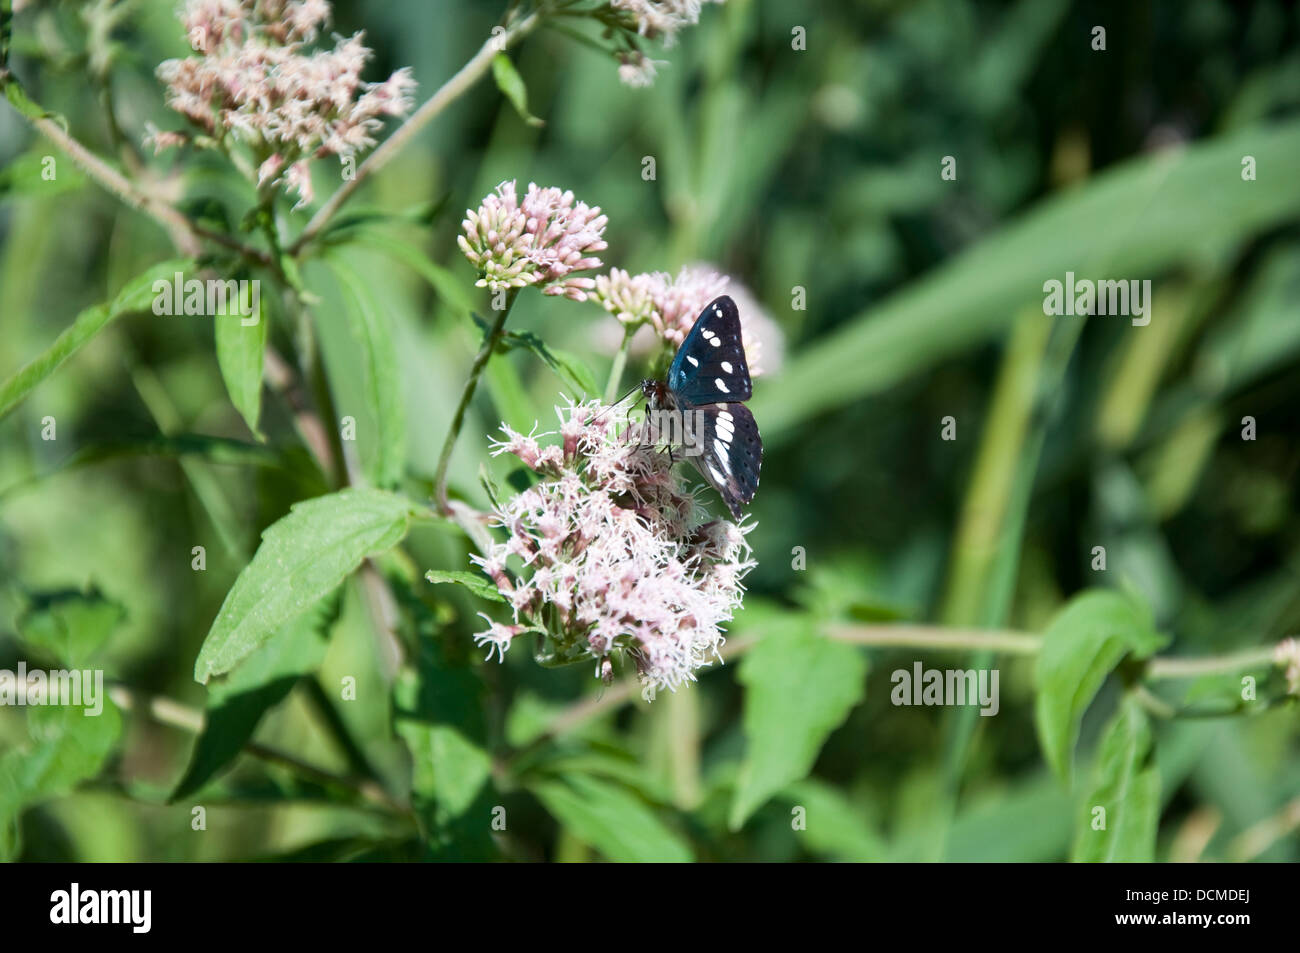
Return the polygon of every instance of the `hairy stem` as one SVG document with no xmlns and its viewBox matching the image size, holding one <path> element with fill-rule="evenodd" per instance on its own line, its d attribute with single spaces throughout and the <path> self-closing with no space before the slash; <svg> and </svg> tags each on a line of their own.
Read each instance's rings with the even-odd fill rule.
<svg viewBox="0 0 1300 953">
<path fill-rule="evenodd" d="M 454 513 L 448 503 L 447 488 L 447 473 L 454 446 L 463 424 L 465 413 L 476 389 L 478 380 L 491 355 L 501 338 L 506 320 L 517 297 L 519 289 L 511 289 L 507 296 L 505 307 L 497 312 L 494 324 L 486 334 L 472 366 L 440 455 L 435 477 L 435 496 L 438 512 L 446 517 Z"/>
<path fill-rule="evenodd" d="M 1274 647 L 1266 646 L 1226 655 L 1201 657 L 1174 657 L 1154 658 L 1148 663 L 1147 674 L 1154 679 L 1196 678 L 1205 675 L 1228 674 L 1247 669 L 1266 666 L 1273 661 Z"/>
<path fill-rule="evenodd" d="M 151 217 L 169 232 L 178 248 L 186 255 L 193 256 L 201 252 L 200 233 L 192 222 L 170 205 L 137 189 L 128 179 L 89 150 L 49 117 L 30 120 L 34 128 L 66 153 L 79 168 L 89 177 L 128 205 Z"/>
<path fill-rule="evenodd" d="M 1041 645 L 1041 638 L 1034 634 L 1014 631 L 903 624 L 885 624 L 881 625 L 844 625 L 832 626 L 828 634 L 832 639 L 858 645 L 882 647 L 904 647 L 921 649 L 990 651 L 1022 655 L 1037 654 Z"/>
<path fill-rule="evenodd" d="M 61 149 L 88 177 L 127 205 L 152 218 L 168 232 L 180 252 L 193 258 L 202 252 L 202 240 L 206 239 L 236 252 L 250 261 L 268 267 L 272 265 L 270 256 L 229 236 L 198 225 L 168 203 L 146 193 L 120 172 L 89 150 L 53 119 L 45 117 L 32 118 L 19 111 L 36 130 Z M 18 85 L 13 76 L 0 69 L 0 93 L 9 85 Z"/>
</svg>

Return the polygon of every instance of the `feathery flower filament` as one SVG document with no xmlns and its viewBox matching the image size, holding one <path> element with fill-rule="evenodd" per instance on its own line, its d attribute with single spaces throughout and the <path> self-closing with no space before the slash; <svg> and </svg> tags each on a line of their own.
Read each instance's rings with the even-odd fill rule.
<svg viewBox="0 0 1300 953">
<path fill-rule="evenodd" d="M 522 435 L 503 425 L 504 439 L 494 443 L 492 454 L 513 453 L 542 479 L 495 508 L 493 523 L 510 534 L 483 556 L 473 558 L 511 603 L 513 626 L 494 623 L 475 639 L 492 654 L 502 655 L 516 634 L 540 630 L 555 647 L 554 656 L 569 661 L 587 658 L 596 661 L 598 678 L 612 677 L 612 658 L 621 655 L 632 661 L 649 694 L 660 688 L 674 689 L 716 659 L 724 638 L 722 628 L 742 602 L 744 577 L 755 564 L 744 537 L 751 527 L 712 518 L 685 487 L 667 455 L 627 437 L 627 421 L 595 401 L 558 408 L 560 442 L 541 447 L 536 434 Z"/>
</svg>

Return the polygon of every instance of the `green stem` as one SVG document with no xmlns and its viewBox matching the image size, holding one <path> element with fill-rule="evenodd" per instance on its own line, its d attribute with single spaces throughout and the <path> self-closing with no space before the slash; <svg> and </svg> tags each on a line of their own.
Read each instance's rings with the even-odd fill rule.
<svg viewBox="0 0 1300 953">
<path fill-rule="evenodd" d="M 441 452 L 435 476 L 435 497 L 439 514 L 446 516 L 453 515 L 447 497 L 447 474 L 452 452 L 463 423 L 466 410 L 475 392 L 479 378 L 502 335 L 506 320 L 517 297 L 519 289 L 515 288 L 509 291 L 504 309 L 497 312 L 495 322 L 484 338 L 481 348 L 476 356 L 451 423 L 450 429 Z"/>
<path fill-rule="evenodd" d="M 411 817 L 411 808 L 389 793 L 373 778 L 340 775 L 305 761 L 293 754 L 254 742 L 247 742 L 241 750 L 258 759 L 284 767 L 311 782 L 350 789 L 374 804 L 407 818 Z M 127 711 L 137 711 L 156 722 L 194 734 L 203 733 L 206 724 L 205 713 L 165 697 L 145 695 L 123 684 L 114 684 L 109 689 L 109 696 L 118 707 Z"/>
<path fill-rule="evenodd" d="M 899 623 L 872 625 L 837 624 L 829 627 L 825 635 L 832 640 L 862 646 L 886 648 L 911 648 L 920 650 L 994 652 L 1025 656 L 1036 655 L 1042 644 L 1042 636 L 1027 632 Z M 1213 674 L 1230 674 L 1247 669 L 1266 667 L 1273 664 L 1274 645 L 1267 645 L 1224 655 L 1196 657 L 1157 657 L 1146 661 L 1145 677 L 1150 680 L 1189 678 Z M 593 718 L 619 709 L 640 693 L 636 679 L 629 678 L 571 705 L 552 720 L 545 733 L 523 750 L 533 750 L 539 742 L 565 734 Z M 725 662 L 733 662 L 761 641 L 752 634 L 728 641 L 721 653 Z M 754 634 L 762 633 L 759 625 Z"/>
<path fill-rule="evenodd" d="M 1068 332 L 1053 334 L 1053 329 L 1025 311 L 1015 323 L 998 372 L 954 540 L 948 581 L 940 617 L 946 624 L 996 630 L 1006 624 L 1019 568 L 1026 518 L 1038 468 L 1055 381 L 1064 370 L 1075 340 Z M 973 708 L 946 712 L 942 724 L 942 790 L 944 824 L 935 826 L 932 858 L 942 857 L 978 721 Z M 992 665 L 993 648 L 983 647 L 971 661 L 972 668 L 983 669 Z"/>
<path fill-rule="evenodd" d="M 609 379 L 605 390 L 604 399 L 605 406 L 611 405 L 616 398 L 629 353 L 631 341 L 636 329 L 633 325 L 626 325 L 624 329 L 624 336 L 619 348 L 614 357 Z"/>
<path fill-rule="evenodd" d="M 1151 659 L 1147 667 L 1148 678 L 1157 679 L 1195 678 L 1205 675 L 1228 674 L 1247 669 L 1273 665 L 1275 646 L 1266 646 L 1251 649 L 1228 655 L 1201 657 L 1168 657 Z"/>
<path fill-rule="evenodd" d="M 908 624 L 854 625 L 833 625 L 827 633 L 831 639 L 858 645 L 878 647 L 900 647 L 920 649 L 991 652 L 1020 655 L 1034 655 L 1041 648 L 1041 638 L 1035 634 L 1016 631 Z"/>
</svg>

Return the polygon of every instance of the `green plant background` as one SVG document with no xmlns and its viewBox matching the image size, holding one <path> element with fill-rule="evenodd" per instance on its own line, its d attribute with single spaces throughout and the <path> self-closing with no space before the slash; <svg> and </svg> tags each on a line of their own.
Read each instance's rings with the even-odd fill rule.
<svg viewBox="0 0 1300 953">
<path fill-rule="evenodd" d="M 337 484 L 311 461 L 284 399 L 257 387 L 227 393 L 230 364 L 261 352 L 204 318 L 156 317 L 131 300 L 131 279 L 177 256 L 164 229 L 95 186 L 9 106 L 0 106 L 0 591 L 0 668 L 93 664 L 134 701 L 93 721 L 63 710 L 0 709 L 0 853 L 22 860 L 418 859 L 929 860 L 1300 859 L 1300 728 L 1267 648 L 1300 629 L 1297 403 L 1300 348 L 1300 17 L 1282 2 L 730 2 L 684 33 L 649 91 L 620 86 L 610 60 L 555 31 L 540 30 L 511 52 L 541 126 L 526 123 L 488 77 L 442 115 L 347 207 L 327 250 L 303 264 L 328 392 L 311 396 L 356 421 L 363 472 L 412 505 L 370 500 L 377 536 L 410 534 L 358 573 L 321 574 L 308 606 L 225 678 L 195 682 L 200 647 L 265 528 Z M 522 647 L 488 665 L 470 640 L 491 605 L 468 588 L 425 582 L 425 569 L 469 570 L 465 535 L 422 511 L 487 302 L 455 245 L 461 214 L 504 178 L 568 188 L 609 214 L 607 264 L 643 271 L 708 260 L 748 285 L 787 336 L 786 366 L 757 382 L 752 406 L 766 445 L 747 604 L 730 629 L 728 663 L 648 705 L 622 681 L 603 691 L 589 667 L 542 669 Z M 103 43 L 89 40 L 81 3 L 37 3 L 16 18 L 10 65 L 28 93 L 98 155 L 116 154 L 96 75 L 106 75 L 124 134 L 138 142 L 146 121 L 176 129 L 152 70 L 187 50 L 169 0 L 139 0 Z M 336 2 L 335 31 L 367 30 L 374 79 L 410 64 L 425 98 L 478 49 L 505 5 L 475 0 Z M 524 349 L 491 362 L 451 462 L 452 493 L 483 507 L 479 470 L 497 421 L 546 426 L 571 381 Z M 252 190 L 218 160 L 147 156 L 142 185 L 215 228 L 240 222 Z M 618 335 L 601 310 L 525 292 L 509 319 L 604 380 Z M 1043 316 L 1042 283 L 1065 276 L 1153 279 L 1152 323 Z M 1000 713 L 891 704 L 892 671 L 927 667 L 999 669 Z M 875 644 L 907 622 L 967 641 L 954 648 Z M 65 363 L 33 386 L 19 374 L 75 322 Z M 1147 659 L 1251 657 L 1192 678 Z M 269 295 L 270 342 L 292 351 L 302 331 Z M 391 592 L 395 636 L 380 632 L 366 589 Z M 1257 700 L 1240 702 L 1242 674 L 1258 679 Z M 57 179 L 40 177 L 43 156 L 57 156 Z M 791 50 L 793 27 L 806 28 L 807 51 Z M 1107 807 L 1107 831 L 1091 827 L 1094 806 Z M 940 178 L 943 157 L 956 158 L 956 181 Z M 308 217 L 281 212 L 291 235 Z M 336 187 L 317 169 L 318 197 Z"/>
</svg>

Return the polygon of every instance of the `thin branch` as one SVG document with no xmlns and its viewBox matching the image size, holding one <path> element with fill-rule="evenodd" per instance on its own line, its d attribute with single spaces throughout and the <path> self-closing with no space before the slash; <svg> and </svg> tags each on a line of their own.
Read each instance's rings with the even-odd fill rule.
<svg viewBox="0 0 1300 953">
<path fill-rule="evenodd" d="M 544 742 L 568 734 L 590 719 L 617 710 L 641 693 L 641 684 L 635 677 L 628 677 L 594 695 L 589 696 L 571 705 L 554 718 L 543 733 L 526 747 L 513 755 L 509 760 L 514 761 L 527 752 L 534 750 Z M 752 635 L 728 641 L 719 652 L 723 661 L 729 661 L 742 655 L 759 642 L 760 635 Z"/>
<path fill-rule="evenodd" d="M 474 360 L 452 419 L 448 433 L 441 451 L 434 479 L 436 500 L 439 514 L 450 517 L 454 512 L 449 504 L 447 492 L 447 481 L 451 455 L 462 427 L 468 406 L 474 395 L 481 374 L 502 336 L 506 320 L 521 289 L 513 288 L 508 293 L 504 308 L 497 312 L 493 325 L 485 334 L 479 351 Z"/>
<path fill-rule="evenodd" d="M 1041 648 L 1042 638 L 1036 634 L 1009 630 L 988 630 L 905 624 L 862 625 L 835 624 L 828 627 L 826 635 L 833 640 L 861 646 L 961 651 L 991 651 L 1024 656 L 1035 655 Z M 1154 680 L 1197 677 L 1208 674 L 1223 674 L 1272 664 L 1274 648 L 1270 646 L 1221 656 L 1153 658 L 1147 663 L 1146 676 Z M 628 679 L 598 695 L 579 700 L 556 716 L 543 734 L 523 751 L 530 751 L 543 742 L 569 733 L 590 719 L 616 710 L 633 698 L 639 686 L 635 680 Z M 762 632 L 728 642 L 721 652 L 724 662 L 742 655 L 759 642 Z M 1163 715 L 1177 714 L 1153 694 L 1146 691 L 1142 701 L 1160 709 Z"/>
<path fill-rule="evenodd" d="M 1178 709 L 1166 702 L 1143 685 L 1139 685 L 1134 690 L 1134 696 L 1141 706 L 1154 716 L 1163 719 L 1170 719 L 1178 716 Z"/>
<path fill-rule="evenodd" d="M 1265 667 L 1273 663 L 1274 646 L 1265 646 L 1251 649 L 1229 655 L 1198 657 L 1155 657 L 1148 663 L 1147 676 L 1156 679 L 1196 678 L 1204 675 L 1228 674 L 1247 669 Z"/>
<path fill-rule="evenodd" d="M 370 802 L 404 815 L 410 815 L 410 807 L 392 796 L 373 780 L 350 777 L 333 773 L 280 750 L 254 742 L 249 742 L 243 748 L 244 752 L 263 761 L 280 765 L 315 783 L 340 786 L 355 792 Z M 118 707 L 126 711 L 137 711 L 159 723 L 197 735 L 204 730 L 206 718 L 204 713 L 163 696 L 147 696 L 121 684 L 110 686 L 109 696 Z"/>
<path fill-rule="evenodd" d="M 264 362 L 266 379 L 271 388 L 282 397 L 288 407 L 300 434 L 328 478 L 337 472 L 334 456 L 328 433 L 319 416 L 311 405 L 292 366 L 279 353 L 274 346 L 267 345 Z"/>
<path fill-rule="evenodd" d="M 400 622 L 401 611 L 387 581 L 373 558 L 367 558 L 359 569 L 359 579 L 375 635 L 380 672 L 386 683 L 391 684 L 395 679 L 404 661 L 405 652 L 397 633 Z"/>
<path fill-rule="evenodd" d="M 341 207 L 368 178 L 382 168 L 426 126 L 489 71 L 493 58 L 535 28 L 540 20 L 540 14 L 532 13 L 506 28 L 503 33 L 490 37 L 473 57 L 363 161 L 352 178 L 345 181 L 313 216 L 303 231 L 289 249 L 289 254 L 296 255 L 319 234 Z"/>
<path fill-rule="evenodd" d="M 1041 645 L 1041 637 L 1030 633 L 1001 630 L 971 629 L 903 624 L 883 624 L 879 625 L 832 625 L 828 631 L 829 637 L 835 640 L 863 646 L 964 650 L 988 650 L 1010 654 L 1029 655 L 1037 653 Z"/>
<path fill-rule="evenodd" d="M 167 231 L 182 254 L 193 258 L 202 252 L 202 239 L 213 241 L 261 265 L 273 268 L 274 262 L 265 252 L 242 243 L 235 239 L 197 224 L 166 202 L 142 191 L 119 171 L 94 154 L 53 120 L 48 118 L 28 118 L 34 128 L 66 153 L 87 176 L 127 205 L 154 219 Z M 10 76 L 0 81 L 0 87 L 16 81 Z"/>
<path fill-rule="evenodd" d="M 192 257 L 201 253 L 201 242 L 192 222 L 168 203 L 142 192 L 124 176 L 89 150 L 62 128 L 59 124 L 48 118 L 30 119 L 33 126 L 43 135 L 64 151 L 88 176 L 129 206 L 151 217 L 167 230 L 182 253 Z"/>
</svg>

